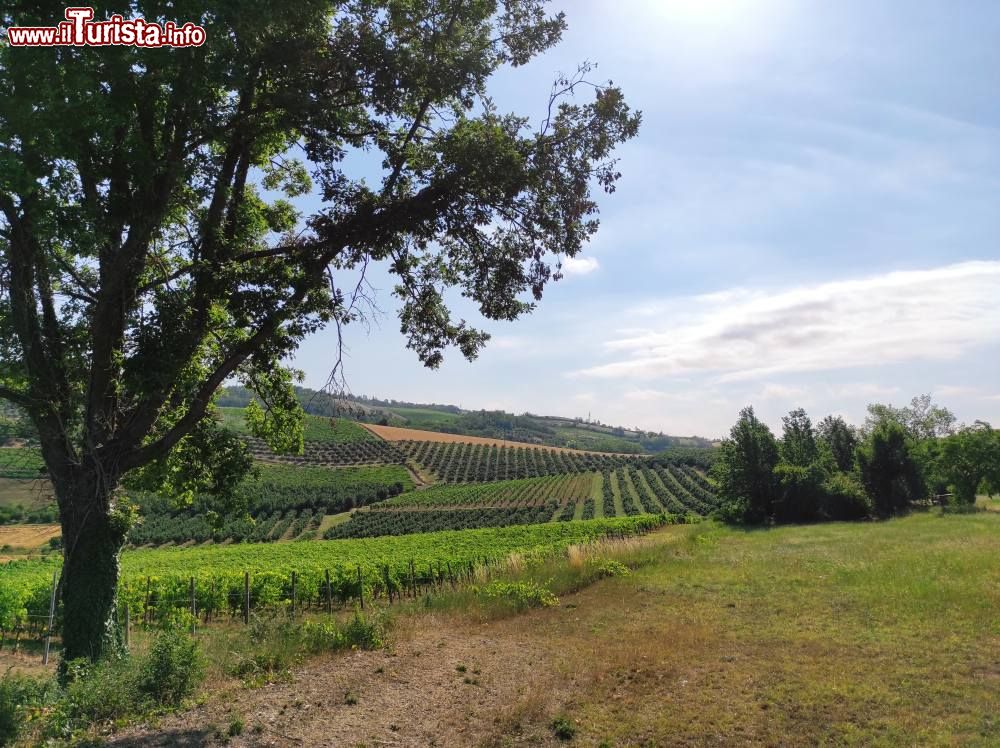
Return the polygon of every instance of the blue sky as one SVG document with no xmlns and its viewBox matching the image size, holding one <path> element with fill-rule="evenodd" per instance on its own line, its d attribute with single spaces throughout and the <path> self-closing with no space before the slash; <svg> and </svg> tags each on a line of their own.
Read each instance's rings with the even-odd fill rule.
<svg viewBox="0 0 1000 748">
<path fill-rule="evenodd" d="M 614 80 L 645 119 L 639 137 L 621 150 L 619 190 L 601 198 L 601 231 L 531 316 L 514 323 L 484 323 L 495 339 L 474 364 L 452 351 L 439 371 L 423 370 L 399 333 L 390 278 L 377 270 L 371 277 L 386 315 L 371 328 L 347 328 L 346 376 L 352 392 L 411 400 L 592 418 L 676 434 L 723 435 L 748 402 L 775 428 L 789 408 L 804 406 L 815 419 L 836 412 L 859 424 L 870 401 L 904 404 L 914 395 L 928 391 L 965 421 L 981 418 L 1000 424 L 1000 17 L 1000 2 L 898 0 L 655 0 L 563 0 L 570 28 L 562 44 L 524 68 L 498 74 L 491 90 L 501 108 L 539 117 L 553 76 L 587 59 L 598 63 L 597 77 Z M 322 386 L 332 364 L 336 336 L 328 330 L 305 342 L 294 362 L 311 386 Z"/>
</svg>

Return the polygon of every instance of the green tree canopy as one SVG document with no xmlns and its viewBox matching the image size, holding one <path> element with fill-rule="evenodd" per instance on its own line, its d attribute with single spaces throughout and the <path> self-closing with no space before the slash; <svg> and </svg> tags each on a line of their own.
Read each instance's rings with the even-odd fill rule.
<svg viewBox="0 0 1000 748">
<path fill-rule="evenodd" d="M 902 511 L 913 501 L 924 498 L 925 488 L 920 467 L 914 456 L 914 445 L 904 426 L 896 421 L 889 419 L 878 424 L 859 447 L 857 451 L 857 461 L 863 485 L 872 503 L 875 514 L 884 519 Z"/>
<path fill-rule="evenodd" d="M 769 427 L 757 418 L 753 408 L 749 406 L 741 411 L 737 423 L 732 427 L 729 439 L 723 440 L 712 472 L 717 482 L 719 495 L 725 507 L 724 511 L 731 518 L 745 522 L 762 522 L 771 516 L 776 493 L 776 482 L 774 471 L 779 459 L 778 443 Z"/>
<path fill-rule="evenodd" d="M 805 467 L 816 461 L 819 455 L 815 434 L 811 420 L 803 409 L 799 408 L 791 411 L 787 416 L 783 417 L 783 434 L 780 446 L 781 459 L 790 464 Z"/>
<path fill-rule="evenodd" d="M 640 122 L 617 87 L 587 82 L 588 67 L 559 79 L 542 103 L 542 121 L 498 110 L 486 92 L 490 76 L 502 66 L 519 66 L 558 42 L 566 26 L 562 15 L 549 15 L 544 0 L 412 0 L 140 2 L 104 4 L 100 13 L 196 22 L 208 32 L 203 47 L 168 50 L 115 47 L 0 48 L 0 395 L 22 407 L 34 422 L 58 501 L 65 543 L 63 579 L 65 657 L 98 657 L 111 640 L 118 555 L 131 519 L 116 490 L 137 469 L 154 483 L 179 471 L 186 473 L 185 491 L 212 476 L 214 447 L 222 438 L 209 416 L 218 385 L 233 378 L 256 392 L 264 405 L 253 425 L 276 446 L 293 450 L 300 440 L 291 374 L 279 365 L 310 332 L 358 320 L 358 271 L 380 261 L 395 275 L 406 343 L 424 364 L 435 368 L 450 345 L 473 359 L 489 336 L 449 312 L 445 291 L 454 288 L 490 320 L 513 320 L 530 311 L 559 271 L 558 257 L 576 255 L 597 228 L 594 188 L 612 192 L 619 175 L 611 154 L 617 145 L 635 135 Z M 52 25 L 62 19 L 64 3 L 5 5 L 0 25 Z M 319 211 L 301 216 L 293 200 L 311 191 L 323 201 Z M 381 173 L 360 178 L 356 153 L 381 163 Z M 227 470 L 239 467 L 238 445 L 223 450 Z"/>
<path fill-rule="evenodd" d="M 980 488 L 987 484 L 991 486 L 1000 486 L 1000 431 L 995 430 L 987 423 L 978 421 L 971 426 L 964 426 L 951 435 L 941 440 L 938 449 L 936 462 L 937 474 L 941 476 L 954 493 L 957 503 L 973 504 Z"/>
<path fill-rule="evenodd" d="M 855 452 L 858 442 L 855 429 L 847 423 L 842 417 L 830 415 L 824 418 L 817 426 L 817 432 L 819 440 L 828 447 L 839 470 L 845 472 L 849 472 L 854 468 L 855 460 Z"/>
</svg>

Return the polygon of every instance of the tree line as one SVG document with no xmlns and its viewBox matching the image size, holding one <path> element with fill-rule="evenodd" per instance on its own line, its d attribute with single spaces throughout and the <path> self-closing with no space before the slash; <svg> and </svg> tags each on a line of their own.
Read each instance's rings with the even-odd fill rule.
<svg viewBox="0 0 1000 748">
<path fill-rule="evenodd" d="M 889 517 L 905 512 L 913 503 L 936 499 L 958 509 L 973 507 L 978 493 L 992 494 L 1000 492 L 1000 432 L 984 421 L 962 426 L 948 409 L 935 404 L 929 395 L 921 395 L 902 408 L 881 404 L 869 404 L 866 422 L 860 427 L 851 426 L 840 416 L 828 416 L 815 425 L 803 409 L 794 409 L 784 418 L 780 439 L 758 418 L 752 406 L 743 409 L 719 451 L 713 472 L 721 502 L 720 517 L 727 521 L 745 524 L 803 522 Z"/>
</svg>

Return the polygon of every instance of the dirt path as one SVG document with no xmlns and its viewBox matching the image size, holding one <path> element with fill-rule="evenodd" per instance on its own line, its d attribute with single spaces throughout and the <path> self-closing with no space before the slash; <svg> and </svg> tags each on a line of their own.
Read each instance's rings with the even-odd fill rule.
<svg viewBox="0 0 1000 748">
<path fill-rule="evenodd" d="M 464 746 L 492 744 L 499 735 L 518 731 L 519 715 L 547 709 L 555 691 L 546 662 L 548 656 L 538 641 L 532 641 L 523 618 L 492 624 L 478 624 L 460 631 L 454 623 L 421 616 L 418 630 L 397 632 L 397 643 L 389 650 L 332 655 L 314 660 L 295 673 L 294 682 L 215 695 L 211 701 L 191 711 L 165 720 L 153 731 L 138 730 L 120 736 L 110 744 L 123 747 L 216 744 L 236 714 L 245 722 L 244 734 L 228 742 L 233 746 Z M 545 742 L 545 735 L 538 735 L 531 743 Z"/>
</svg>

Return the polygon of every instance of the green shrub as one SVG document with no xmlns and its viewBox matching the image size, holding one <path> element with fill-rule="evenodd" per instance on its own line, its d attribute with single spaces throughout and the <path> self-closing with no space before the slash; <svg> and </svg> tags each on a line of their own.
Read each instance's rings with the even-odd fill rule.
<svg viewBox="0 0 1000 748">
<path fill-rule="evenodd" d="M 384 645 L 385 637 L 385 627 L 383 622 L 367 620 L 356 612 L 354 616 L 344 629 L 344 634 L 349 645 L 368 650 L 378 649 Z"/>
<path fill-rule="evenodd" d="M 242 735 L 244 728 L 244 724 L 241 718 L 237 716 L 231 719 L 227 732 L 228 737 L 236 737 Z"/>
<path fill-rule="evenodd" d="M 627 576 L 631 573 L 629 568 L 624 564 L 618 561 L 610 559 L 595 559 L 591 562 L 594 575 L 596 578 L 613 577 L 622 577 Z"/>
<path fill-rule="evenodd" d="M 23 728 L 30 718 L 30 713 L 41 708 L 50 698 L 51 683 L 21 676 L 13 675 L 8 672 L 0 678 L 0 746 L 12 745 L 22 734 Z"/>
<path fill-rule="evenodd" d="M 142 707 L 138 688 L 136 668 L 130 660 L 122 658 L 105 660 L 95 663 L 79 660 L 67 663 L 66 712 L 68 717 L 93 722 L 115 720 L 140 711 Z"/>
<path fill-rule="evenodd" d="M 488 599 L 505 601 L 511 603 L 516 610 L 521 611 L 529 608 L 554 606 L 558 604 L 558 598 L 547 588 L 533 581 L 509 582 L 495 581 L 483 588 L 482 595 Z"/>
<path fill-rule="evenodd" d="M 863 488 L 859 482 L 849 474 L 841 473 L 834 473 L 825 480 L 822 486 L 824 495 L 822 505 L 823 518 L 833 520 L 853 520 L 865 518 L 871 514 L 872 508 Z"/>
<path fill-rule="evenodd" d="M 138 681 L 139 690 L 157 703 L 167 706 L 177 706 L 186 698 L 192 695 L 204 676 L 204 658 L 195 640 L 180 631 L 166 630 L 158 634 L 148 654 L 141 663 Z"/>
</svg>

